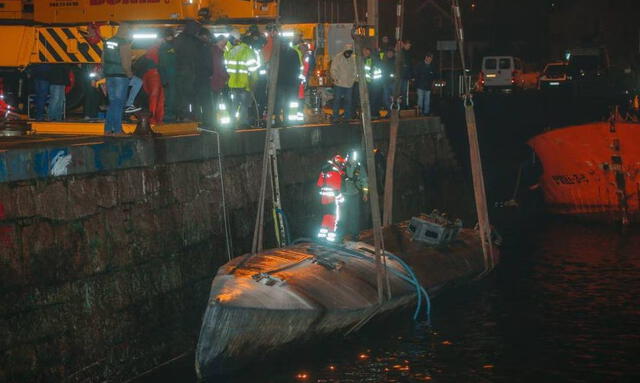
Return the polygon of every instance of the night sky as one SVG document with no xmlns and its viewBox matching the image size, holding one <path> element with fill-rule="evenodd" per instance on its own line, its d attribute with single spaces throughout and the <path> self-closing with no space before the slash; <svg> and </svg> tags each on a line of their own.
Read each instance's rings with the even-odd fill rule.
<svg viewBox="0 0 640 383">
<path fill-rule="evenodd" d="M 581 46 L 607 46 L 614 64 L 625 65 L 638 62 L 640 25 L 640 1 L 636 0 L 460 0 L 465 28 L 465 36 L 469 43 L 469 52 L 473 62 L 478 62 L 481 56 L 487 54 L 510 54 L 519 56 L 533 65 L 542 65 L 548 61 L 560 58 L 566 49 Z M 454 38 L 449 0 L 406 0 L 405 37 L 414 41 L 415 55 L 419 56 L 428 51 L 435 51 L 437 40 L 449 40 Z M 282 14 L 284 22 L 353 22 L 353 0 L 320 0 L 316 1 L 282 0 Z M 395 0 L 380 0 L 381 35 L 392 35 L 395 27 Z M 366 0 L 358 0 L 362 10 L 366 9 Z"/>
</svg>

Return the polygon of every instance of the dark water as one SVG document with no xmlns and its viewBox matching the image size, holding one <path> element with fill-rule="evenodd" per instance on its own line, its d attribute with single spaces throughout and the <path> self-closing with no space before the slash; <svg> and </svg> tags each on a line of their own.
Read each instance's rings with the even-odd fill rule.
<svg viewBox="0 0 640 383">
<path fill-rule="evenodd" d="M 240 375 L 212 380 L 219 382 L 493 382 L 640 382 L 640 249 L 640 230 L 623 233 L 618 228 L 563 222 L 543 222 L 523 229 L 517 237 L 507 238 L 501 265 L 487 280 L 448 292 L 434 300 L 432 328 L 403 318 L 392 318 L 344 341 L 292 354 L 285 353 L 267 366 L 250 366 Z M 141 382 L 195 381 L 192 366 L 194 357 L 190 356 L 143 378 Z"/>
</svg>

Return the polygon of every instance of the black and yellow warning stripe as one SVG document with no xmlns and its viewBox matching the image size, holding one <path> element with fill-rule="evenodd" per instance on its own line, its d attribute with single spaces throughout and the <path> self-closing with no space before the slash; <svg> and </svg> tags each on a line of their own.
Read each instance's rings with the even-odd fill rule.
<svg viewBox="0 0 640 383">
<path fill-rule="evenodd" d="M 39 61 L 45 63 L 100 63 L 101 59 L 102 48 L 98 45 L 92 44 L 87 41 L 78 28 L 72 27 L 42 27 L 38 28 L 37 39 L 37 49 Z"/>
</svg>

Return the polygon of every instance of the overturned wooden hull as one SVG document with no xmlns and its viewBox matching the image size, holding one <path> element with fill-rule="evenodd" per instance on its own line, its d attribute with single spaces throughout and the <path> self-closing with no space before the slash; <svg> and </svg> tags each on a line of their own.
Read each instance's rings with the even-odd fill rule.
<svg viewBox="0 0 640 383">
<path fill-rule="evenodd" d="M 303 243 L 279 249 L 268 250 L 252 257 L 238 257 L 220 268 L 212 284 L 210 297 L 203 321 L 196 352 L 196 370 L 200 377 L 223 373 L 238 367 L 245 361 L 268 354 L 287 344 L 317 339 L 330 334 L 347 332 L 366 318 L 416 303 L 416 286 L 400 276 L 408 274 L 400 262 L 388 259 L 389 275 L 392 298 L 378 306 L 375 263 L 373 259 L 373 247 L 368 243 L 366 233 L 364 242 L 347 242 L 343 248 L 312 243 Z M 449 284 L 467 281 L 481 275 L 485 270 L 480 241 L 476 231 L 462 230 L 457 240 L 445 247 L 435 248 L 411 240 L 405 224 L 386 228 L 384 232 L 386 249 L 410 265 L 422 285 L 432 295 Z"/>
</svg>

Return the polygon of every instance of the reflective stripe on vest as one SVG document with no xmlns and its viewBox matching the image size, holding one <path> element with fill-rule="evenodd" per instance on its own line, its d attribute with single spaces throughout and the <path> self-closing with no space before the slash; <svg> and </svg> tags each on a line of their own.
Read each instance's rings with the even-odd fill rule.
<svg viewBox="0 0 640 383">
<path fill-rule="evenodd" d="M 126 40 L 119 37 L 113 37 L 105 42 L 104 49 L 103 70 L 104 76 L 125 76 L 126 72 L 122 66 L 120 50 L 122 46 L 127 43 Z"/>
<path fill-rule="evenodd" d="M 259 68 L 258 61 L 253 50 L 246 43 L 241 43 L 228 52 L 225 58 L 225 62 L 229 76 L 228 84 L 229 88 L 250 90 L 250 81 L 249 74 L 254 72 Z"/>
<path fill-rule="evenodd" d="M 365 77 L 368 83 L 369 82 L 382 78 L 382 70 L 378 66 L 374 66 L 373 59 L 370 57 L 365 60 L 365 67 L 364 65 L 365 73 Z"/>
</svg>

